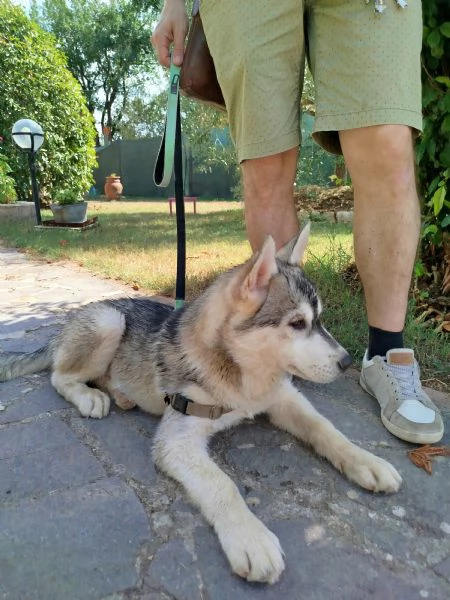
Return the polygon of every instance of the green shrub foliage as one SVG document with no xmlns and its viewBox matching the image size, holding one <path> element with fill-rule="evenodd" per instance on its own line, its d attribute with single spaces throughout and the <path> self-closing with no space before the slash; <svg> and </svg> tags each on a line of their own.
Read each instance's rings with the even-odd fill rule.
<svg viewBox="0 0 450 600">
<path fill-rule="evenodd" d="M 7 204 L 14 203 L 17 198 L 16 189 L 15 191 L 14 179 L 10 175 L 11 169 L 8 163 L 7 164 L 6 156 L 0 152 L 0 204 Z"/>
<path fill-rule="evenodd" d="M 424 30 L 422 65 L 424 130 L 417 146 L 418 173 L 423 200 L 423 220 L 422 243 L 425 256 L 441 252 L 444 238 L 450 230 L 450 192 L 449 188 L 450 172 L 450 9 L 449 0 L 423 0 Z"/>
<path fill-rule="evenodd" d="M 86 102 L 78 83 L 67 69 L 65 56 L 57 49 L 55 38 L 44 31 L 24 14 L 23 10 L 11 4 L 10 0 L 0 0 L 0 135 L 3 139 L 2 151 L 6 156 L 16 183 L 16 190 L 21 201 L 31 199 L 30 176 L 26 156 L 15 147 L 11 134 L 13 123 L 22 118 L 30 118 L 38 122 L 45 130 L 45 142 L 37 155 L 38 167 L 38 177 L 42 198 L 50 198 L 55 191 L 63 187 L 73 189 L 82 195 L 92 186 L 92 171 L 95 166 L 95 129 L 93 119 L 86 106 Z"/>
</svg>

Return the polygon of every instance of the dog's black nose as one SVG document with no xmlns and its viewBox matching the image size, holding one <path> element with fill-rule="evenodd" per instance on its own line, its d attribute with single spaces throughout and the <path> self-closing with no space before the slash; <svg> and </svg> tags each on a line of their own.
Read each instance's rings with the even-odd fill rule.
<svg viewBox="0 0 450 600">
<path fill-rule="evenodd" d="M 350 366 L 352 362 L 352 357 L 347 353 L 338 361 L 338 365 L 341 370 L 344 371 Z"/>
</svg>

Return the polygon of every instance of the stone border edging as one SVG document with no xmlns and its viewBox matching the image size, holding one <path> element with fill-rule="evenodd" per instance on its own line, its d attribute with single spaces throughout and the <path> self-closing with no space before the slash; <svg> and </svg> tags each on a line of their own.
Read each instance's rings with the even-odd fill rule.
<svg viewBox="0 0 450 600">
<path fill-rule="evenodd" d="M 324 219 L 330 222 L 339 223 L 353 223 L 353 210 L 347 211 L 342 210 L 338 211 L 319 211 L 315 210 L 309 211 L 303 209 L 297 212 L 301 220 L 313 220 L 319 221 Z"/>
</svg>

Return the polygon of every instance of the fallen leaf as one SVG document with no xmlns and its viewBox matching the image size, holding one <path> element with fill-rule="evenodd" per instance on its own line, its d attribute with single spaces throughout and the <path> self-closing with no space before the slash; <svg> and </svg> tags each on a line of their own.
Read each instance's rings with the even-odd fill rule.
<svg viewBox="0 0 450 600">
<path fill-rule="evenodd" d="M 438 446 L 424 445 L 414 450 L 408 451 L 408 455 L 410 459 L 417 467 L 422 468 L 430 475 L 432 474 L 432 456 L 450 456 L 450 448 L 446 446 Z"/>
</svg>

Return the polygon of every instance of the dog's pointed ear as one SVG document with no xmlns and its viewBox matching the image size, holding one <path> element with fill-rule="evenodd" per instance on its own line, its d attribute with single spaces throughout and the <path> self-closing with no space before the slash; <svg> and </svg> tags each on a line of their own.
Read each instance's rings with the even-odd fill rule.
<svg viewBox="0 0 450 600">
<path fill-rule="evenodd" d="M 310 222 L 308 222 L 298 236 L 294 238 L 279 250 L 276 256 L 279 259 L 293 265 L 297 265 L 302 261 L 308 243 L 310 231 Z"/>
<path fill-rule="evenodd" d="M 275 243 L 272 237 L 268 236 L 250 271 L 241 286 L 241 294 L 244 299 L 249 300 L 255 300 L 259 302 L 263 302 L 266 296 L 269 283 L 272 277 L 279 272 L 276 262 L 276 250 Z"/>
</svg>

